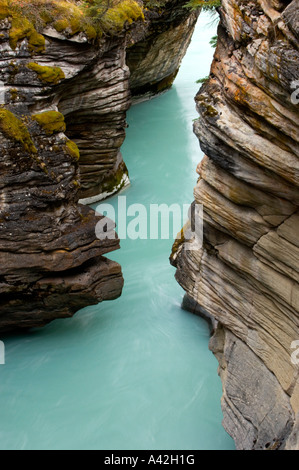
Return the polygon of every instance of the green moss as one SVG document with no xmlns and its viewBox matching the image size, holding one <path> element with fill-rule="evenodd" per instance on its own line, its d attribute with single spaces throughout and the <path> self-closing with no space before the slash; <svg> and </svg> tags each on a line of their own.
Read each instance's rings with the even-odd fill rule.
<svg viewBox="0 0 299 470">
<path fill-rule="evenodd" d="M 79 181 L 77 180 L 73 180 L 73 182 L 72 182 L 74 186 L 74 187 L 79 188 L 81 187 L 81 185 Z"/>
<path fill-rule="evenodd" d="M 37 154 L 37 151 L 32 140 L 28 130 L 22 121 L 9 111 L 1 107 L 0 112 L 0 129 L 3 134 L 8 138 L 15 141 L 21 143 L 25 151 L 31 154 Z"/>
<path fill-rule="evenodd" d="M 218 112 L 216 108 L 210 104 L 211 103 L 207 101 L 205 95 L 201 95 L 203 94 L 199 95 L 196 98 L 202 110 L 202 113 L 206 116 L 210 117 L 214 117 L 218 116 Z"/>
<path fill-rule="evenodd" d="M 35 121 L 41 126 L 45 133 L 49 136 L 53 135 L 54 133 L 65 132 L 66 128 L 64 117 L 61 113 L 54 111 L 49 111 L 33 115 L 32 118 Z"/>
<path fill-rule="evenodd" d="M 15 50 L 17 46 L 18 41 L 22 40 L 29 35 L 32 31 L 33 27 L 31 23 L 25 18 L 24 17 L 23 22 L 21 17 L 16 17 L 12 19 L 12 23 L 10 31 L 10 44 L 11 48 Z"/>
<path fill-rule="evenodd" d="M 79 15 L 74 13 L 70 15 L 67 18 L 65 17 L 59 19 L 54 22 L 53 25 L 57 32 L 61 33 L 66 32 L 71 36 L 81 32 L 84 32 L 89 40 L 96 39 L 99 35 L 99 31 L 90 23 L 82 20 L 82 14 Z"/>
<path fill-rule="evenodd" d="M 18 42 L 26 38 L 28 39 L 28 47 L 30 51 L 35 52 L 43 52 L 45 49 L 45 38 L 40 34 L 36 31 L 32 23 L 28 19 L 18 15 L 17 15 L 12 18 L 11 23 L 11 27 L 9 35 L 10 45 L 13 50 L 15 50 L 17 46 Z"/>
<path fill-rule="evenodd" d="M 96 29 L 93 25 L 89 24 L 87 24 L 84 28 L 84 32 L 89 40 L 95 40 L 96 38 L 101 36 L 101 32 Z"/>
<path fill-rule="evenodd" d="M 26 38 L 28 39 L 29 50 L 32 52 L 43 52 L 45 49 L 45 38 L 38 31 L 42 32 L 45 27 L 51 25 L 60 33 L 65 33 L 68 37 L 81 32 L 85 33 L 87 37 L 90 41 L 94 41 L 100 38 L 103 34 L 112 35 L 116 35 L 122 31 L 127 25 L 139 20 L 144 20 L 144 10 L 142 5 L 137 0 L 114 0 L 109 3 L 107 0 L 84 0 L 80 1 L 74 0 L 0 0 L 0 19 L 10 18 L 12 23 L 10 34 L 10 44 L 14 50 L 17 46 L 18 42 Z"/>
<path fill-rule="evenodd" d="M 50 11 L 48 11 L 45 9 L 44 9 L 40 11 L 40 16 L 41 22 L 45 25 L 47 25 L 53 22 L 53 17 Z"/>
<path fill-rule="evenodd" d="M 76 16 L 72 16 L 71 18 L 70 16 L 69 22 L 71 30 L 71 31 L 73 35 L 79 33 L 81 30 L 82 32 L 82 20 L 80 17 Z"/>
<path fill-rule="evenodd" d="M 32 62 L 28 64 L 27 63 L 27 68 L 37 73 L 39 79 L 44 83 L 54 85 L 58 84 L 58 83 L 64 79 L 65 79 L 65 75 L 61 68 L 60 67 L 56 67 L 42 66 L 36 63 Z"/>
<path fill-rule="evenodd" d="M 0 5 L 0 20 L 2 20 L 8 17 L 9 15 L 9 10 L 7 2 L 2 1 Z"/>
<path fill-rule="evenodd" d="M 68 140 L 66 143 L 66 150 L 69 155 L 73 158 L 78 161 L 80 157 L 80 153 L 78 148 L 74 141 Z"/>
<path fill-rule="evenodd" d="M 16 89 L 10 89 L 9 92 L 10 90 L 11 97 L 11 101 L 15 102 L 18 98 L 18 90 Z"/>
<path fill-rule="evenodd" d="M 210 117 L 214 117 L 218 116 L 218 111 L 211 105 L 205 105 L 206 110 L 205 113 L 207 115 Z"/>
<path fill-rule="evenodd" d="M 9 72 L 12 79 L 13 81 L 15 78 L 15 77 L 19 72 L 19 67 L 15 62 L 11 61 L 9 64 Z"/>
<path fill-rule="evenodd" d="M 36 53 L 40 53 L 45 51 L 45 40 L 44 36 L 38 33 L 37 31 L 33 30 L 29 37 L 28 38 L 28 45 L 29 51 Z"/>
<path fill-rule="evenodd" d="M 125 184 L 124 177 L 126 174 L 128 177 L 128 170 L 124 162 L 119 166 L 119 167 L 116 172 L 112 174 L 108 179 L 107 177 L 103 184 L 103 192 L 107 192 L 107 193 L 111 194 L 117 190 L 121 190 Z"/>
<path fill-rule="evenodd" d="M 69 25 L 69 23 L 67 19 L 58 19 L 53 25 L 57 32 L 61 32 L 67 29 Z"/>
<path fill-rule="evenodd" d="M 110 7 L 101 20 L 101 26 L 104 32 L 111 34 L 116 34 L 122 31 L 126 24 L 131 24 L 135 21 L 142 19 L 144 22 L 144 16 L 143 9 L 136 1 L 132 0 L 124 0 L 119 3 L 111 8 Z"/>
</svg>

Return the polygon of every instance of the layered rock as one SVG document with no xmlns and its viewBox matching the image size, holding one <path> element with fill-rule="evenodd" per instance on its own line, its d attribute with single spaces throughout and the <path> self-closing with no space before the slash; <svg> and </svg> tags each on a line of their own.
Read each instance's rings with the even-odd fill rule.
<svg viewBox="0 0 299 470">
<path fill-rule="evenodd" d="M 134 102 L 142 100 L 148 99 L 155 95 L 165 91 L 171 87 L 175 79 L 192 37 L 198 16 L 198 10 L 190 13 L 190 9 L 184 8 L 186 2 L 180 0 L 162 1 L 163 9 L 154 8 L 147 11 L 146 16 L 148 25 L 143 39 L 138 41 L 127 49 L 127 64 L 130 70 L 130 88 Z"/>
<path fill-rule="evenodd" d="M 129 87 L 129 71 L 125 63 L 126 53 L 126 42 L 124 37 L 107 40 L 102 43 L 100 49 L 82 45 L 71 48 L 69 44 L 62 41 L 51 49 L 52 54 L 57 50 L 60 62 L 62 68 L 66 58 L 71 57 L 73 62 L 75 56 L 78 61 L 79 70 L 74 68 L 74 63 L 67 64 L 67 69 L 69 73 L 73 70 L 69 80 L 56 92 L 59 100 L 58 107 L 65 117 L 67 128 L 67 134 L 78 146 L 80 150 L 80 161 L 81 185 L 79 196 L 83 203 L 90 203 L 98 201 L 116 192 L 129 183 L 128 176 L 128 171 L 122 157 L 120 149 L 125 139 L 126 123 L 126 113 L 131 103 L 131 97 Z"/>
<path fill-rule="evenodd" d="M 121 147 L 125 138 L 127 125 L 126 114 L 134 99 L 147 99 L 171 87 L 178 71 L 193 34 L 198 14 L 184 8 L 185 0 L 153 2 L 161 3 L 161 7 L 151 6 L 151 2 L 142 2 L 150 7 L 144 10 L 144 21 L 139 21 L 129 29 L 116 37 L 104 40 L 97 52 L 97 59 L 87 66 L 84 54 L 84 70 L 73 79 L 60 95 L 59 110 L 65 115 L 68 135 L 79 147 L 81 156 L 80 161 L 81 179 L 80 200 L 85 203 L 96 202 L 119 191 L 129 183 L 129 173 L 121 153 Z"/>
<path fill-rule="evenodd" d="M 130 183 L 128 171 L 121 153 L 121 147 L 125 138 L 127 125 L 126 120 L 126 113 L 132 102 L 132 95 L 150 92 L 151 96 L 168 88 L 172 85 L 190 41 L 198 15 L 185 8 L 185 0 L 174 1 L 162 1 L 159 8 L 150 5 L 144 12 L 144 17 L 116 35 L 104 37 L 96 47 L 89 41 L 84 41 L 84 37 L 67 38 L 52 28 L 47 29 L 44 34 L 50 44 L 47 48 L 48 54 L 39 60 L 42 65 L 58 65 L 66 74 L 67 81 L 60 84 L 53 100 L 65 117 L 67 126 L 67 134 L 80 148 L 80 161 L 81 183 L 79 194 L 81 202 L 91 204 L 117 192 Z"/>
<path fill-rule="evenodd" d="M 78 74 L 96 58 L 98 53 L 95 49 L 75 40 L 57 39 L 51 30 L 45 37 L 45 50 L 38 52 L 33 57 L 29 42 L 26 38 L 12 49 L 10 40 L 11 22 L 7 18 L 1 22 L 1 99 L 4 106 L 0 107 L 0 290 L 0 331 L 5 332 L 19 328 L 40 327 L 57 318 L 69 317 L 83 307 L 119 297 L 122 291 L 123 279 L 120 265 L 107 259 L 103 255 L 119 248 L 119 240 L 113 231 L 107 239 L 100 240 L 96 237 L 95 228 L 102 217 L 89 208 L 78 204 L 78 191 L 80 186 L 79 151 L 75 143 L 66 136 L 64 116 L 58 111 L 59 96 Z"/>
<path fill-rule="evenodd" d="M 197 310 L 212 315 L 216 321 L 211 346 L 219 361 L 219 369 L 223 384 L 223 400 L 224 426 L 235 440 L 238 449 L 298 449 L 299 405 L 299 366 L 292 357 L 294 342 L 299 340 L 299 305 L 298 272 L 299 246 L 298 242 L 299 220 L 298 101 L 294 88 L 299 77 L 298 28 L 298 1 L 259 0 L 248 2 L 237 0 L 223 0 L 220 11 L 221 19 L 217 48 L 212 66 L 210 79 L 202 88 L 195 99 L 201 116 L 194 128 L 206 155 L 198 167 L 199 180 L 195 190 L 195 202 L 204 206 L 204 244 L 198 248 L 198 240 L 193 239 L 188 247 L 186 241 L 175 247 L 171 262 L 177 267 L 177 279 L 197 306 Z"/>
</svg>

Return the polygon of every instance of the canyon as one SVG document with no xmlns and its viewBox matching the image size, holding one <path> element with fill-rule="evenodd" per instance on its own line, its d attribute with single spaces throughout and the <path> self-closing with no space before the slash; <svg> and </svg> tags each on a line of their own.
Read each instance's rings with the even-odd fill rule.
<svg viewBox="0 0 299 470">
<path fill-rule="evenodd" d="M 298 261 L 299 257 L 298 105 L 295 87 L 299 79 L 298 24 L 299 0 L 222 0 L 217 46 L 209 78 L 195 97 L 200 118 L 193 125 L 204 155 L 198 166 L 199 179 L 194 192 L 194 202 L 204 206 L 204 241 L 202 247 L 196 237 L 189 243 L 181 237 L 174 246 L 171 258 L 178 282 L 186 292 L 184 307 L 211 320 L 213 333 L 209 346 L 218 359 L 223 389 L 222 405 L 225 429 L 234 439 L 238 449 L 299 450 L 299 369 L 292 357 L 292 344 L 299 339 Z M 124 282 L 121 265 L 103 256 L 121 247 L 116 233 L 104 240 L 96 239 L 95 226 L 102 216 L 87 206 L 113 194 L 129 184 L 129 173 L 120 151 L 126 135 L 126 113 L 132 103 L 148 99 L 171 88 L 192 36 L 199 12 L 184 8 L 185 1 L 176 0 L 142 9 L 135 1 L 136 17 L 115 34 L 105 34 L 97 42 L 90 32 L 49 25 L 39 31 L 29 24 L 21 28 L 15 19 L 0 9 L 0 75 L 2 100 L 0 110 L 0 332 L 44 326 L 55 319 L 70 317 L 82 308 L 120 297 Z"/>
</svg>

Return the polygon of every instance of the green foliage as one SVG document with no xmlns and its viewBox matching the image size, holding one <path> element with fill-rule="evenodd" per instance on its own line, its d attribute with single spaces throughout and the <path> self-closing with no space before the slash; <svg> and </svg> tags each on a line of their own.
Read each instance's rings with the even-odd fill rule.
<svg viewBox="0 0 299 470">
<path fill-rule="evenodd" d="M 210 43 L 210 45 L 214 48 L 216 48 L 217 47 L 218 35 L 216 35 L 212 37 L 209 43 Z"/>
<path fill-rule="evenodd" d="M 199 84 L 203 84 L 205 83 L 209 80 L 209 76 L 207 76 L 205 77 L 200 79 L 195 82 Z"/>
</svg>

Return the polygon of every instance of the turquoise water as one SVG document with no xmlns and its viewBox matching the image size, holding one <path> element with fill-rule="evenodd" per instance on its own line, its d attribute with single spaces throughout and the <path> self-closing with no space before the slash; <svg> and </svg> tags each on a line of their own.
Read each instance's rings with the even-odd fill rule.
<svg viewBox="0 0 299 470">
<path fill-rule="evenodd" d="M 22 336 L 3 337 L 6 347 L 6 366 L 0 366 L 0 449 L 84 449 L 127 450 L 138 449 L 159 450 L 234 449 L 233 443 L 222 427 L 221 399 L 221 383 L 217 373 L 217 361 L 208 349 L 209 328 L 203 320 L 184 311 L 180 307 L 184 293 L 174 279 L 175 270 L 168 264 L 173 240 L 122 240 L 122 249 L 110 256 L 122 264 L 125 280 L 125 289 L 120 299 L 84 309 L 71 319 L 56 321 L 41 330 L 36 330 Z M 154 100 L 133 106 L 128 115 L 129 127 L 123 153 L 130 172 L 132 185 L 121 194 L 127 197 L 127 204 L 173 203 L 186 204 L 192 201 L 196 175 L 195 170 L 201 156 L 197 140 L 192 131 L 192 120 L 197 117 L 193 98 L 198 88 L 194 81 L 208 74 L 213 51 L 208 45 L 215 28 L 204 27 L 208 19 L 202 16 L 180 73 L 172 90 Z M 109 201 L 117 207 L 118 198 L 114 197 Z"/>
</svg>

